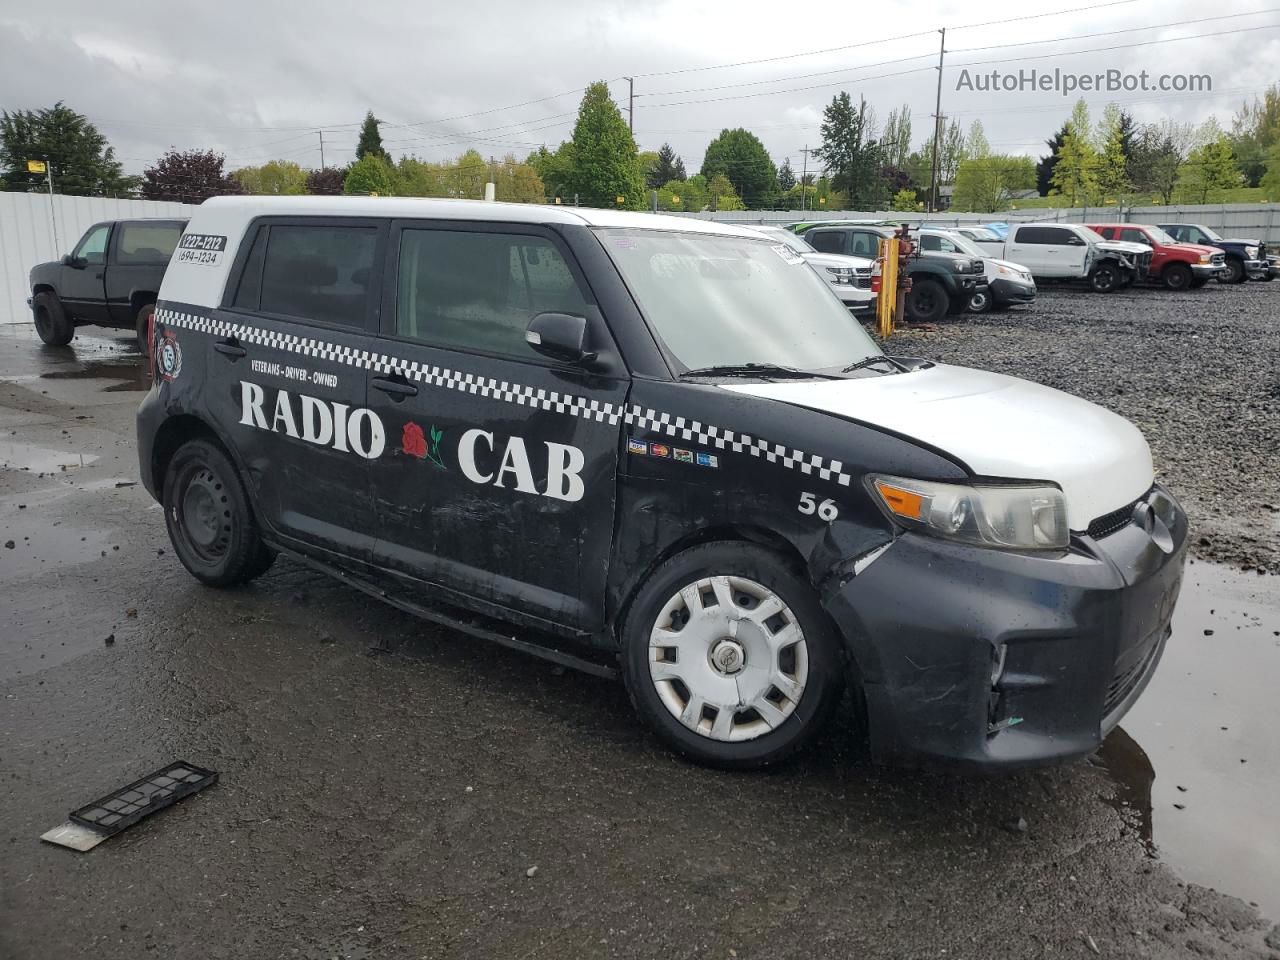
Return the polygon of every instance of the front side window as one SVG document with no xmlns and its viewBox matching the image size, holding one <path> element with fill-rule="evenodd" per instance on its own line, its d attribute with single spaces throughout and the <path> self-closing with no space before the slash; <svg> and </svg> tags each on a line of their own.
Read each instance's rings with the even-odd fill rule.
<svg viewBox="0 0 1280 960">
<path fill-rule="evenodd" d="M 841 231 L 819 231 L 807 233 L 805 237 L 816 251 L 824 253 L 837 254 L 845 254 L 847 249 L 845 233 Z"/>
<path fill-rule="evenodd" d="M 586 316 L 587 301 L 565 260 L 553 243 L 541 236 L 425 229 L 406 229 L 401 233 L 396 318 L 396 334 L 438 346 L 467 349 L 545 362 L 525 341 L 529 321 L 540 312 L 555 312 Z"/>
<path fill-rule="evenodd" d="M 105 252 L 110 230 L 110 225 L 104 224 L 92 228 L 80 242 L 73 254 L 74 258 L 84 261 L 89 264 L 101 264 L 105 262 Z"/>
<path fill-rule="evenodd" d="M 377 234 L 375 227 L 272 224 L 267 232 L 261 279 L 260 308 L 262 312 L 355 327 L 364 326 L 367 316 Z"/>
<path fill-rule="evenodd" d="M 597 236 L 622 275 L 647 322 L 675 361 L 686 369 L 753 363 L 785 366 L 807 371 L 837 369 L 882 352 L 806 260 L 769 240 L 640 229 L 600 229 Z"/>
<path fill-rule="evenodd" d="M 168 262 L 182 234 L 182 225 L 175 223 L 154 223 L 138 222 L 121 224 L 117 252 L 118 263 L 126 265 L 147 264 L 164 264 Z"/>
<path fill-rule="evenodd" d="M 1120 231 L 1119 239 L 1122 241 L 1147 245 L 1151 244 L 1145 233 L 1139 230 L 1130 228 L 1125 228 Z"/>
</svg>

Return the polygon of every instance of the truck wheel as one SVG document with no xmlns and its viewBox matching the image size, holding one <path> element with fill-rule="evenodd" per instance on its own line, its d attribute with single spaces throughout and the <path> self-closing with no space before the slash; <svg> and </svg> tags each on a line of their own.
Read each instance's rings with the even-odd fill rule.
<svg viewBox="0 0 1280 960">
<path fill-rule="evenodd" d="M 33 317 L 37 332 L 43 342 L 48 345 L 61 346 L 67 345 L 74 336 L 74 327 L 57 295 L 47 290 L 36 295 L 33 300 Z"/>
<path fill-rule="evenodd" d="M 165 473 L 162 496 L 166 525 L 173 546 L 181 562 L 192 575 L 209 586 L 224 587 L 244 583 L 260 574 L 270 565 L 269 552 L 262 542 L 245 491 L 235 467 L 225 453 L 210 440 L 198 439 L 184 444 L 173 456 Z"/>
<path fill-rule="evenodd" d="M 906 298 L 905 312 L 908 320 L 915 322 L 939 322 L 945 317 L 949 309 L 949 296 L 940 284 L 931 280 L 913 281 L 911 289 Z"/>
<path fill-rule="evenodd" d="M 1120 285 L 1121 280 L 1120 271 L 1114 263 L 1104 262 L 1094 268 L 1088 278 L 1091 289 L 1095 292 L 1102 293 L 1110 293 Z"/>
<path fill-rule="evenodd" d="M 148 330 L 150 317 L 155 312 L 155 303 L 149 303 L 141 307 L 137 313 L 135 325 L 138 350 L 145 358 L 148 352 Z"/>
<path fill-rule="evenodd" d="M 1184 290 L 1190 287 L 1194 279 L 1193 273 L 1188 265 L 1181 263 L 1172 263 L 1165 267 L 1161 274 L 1162 280 L 1167 289 L 1178 291 Z"/>
<path fill-rule="evenodd" d="M 751 769 L 778 762 L 804 747 L 825 725 L 838 701 L 844 683 L 838 638 L 808 584 L 789 570 L 782 558 L 760 547 L 740 542 L 717 542 L 692 547 L 662 564 L 640 588 L 622 627 L 624 681 L 638 714 L 672 749 L 698 762 L 730 769 Z"/>
<path fill-rule="evenodd" d="M 1219 282 L 1225 284 L 1236 284 L 1244 282 L 1246 278 L 1246 274 L 1243 263 L 1239 258 L 1232 257 L 1228 257 L 1225 264 L 1226 270 L 1225 276 L 1219 278 Z"/>
<path fill-rule="evenodd" d="M 968 312 L 979 314 L 989 311 L 993 308 L 993 299 L 989 291 L 974 292 L 967 305 Z"/>
</svg>

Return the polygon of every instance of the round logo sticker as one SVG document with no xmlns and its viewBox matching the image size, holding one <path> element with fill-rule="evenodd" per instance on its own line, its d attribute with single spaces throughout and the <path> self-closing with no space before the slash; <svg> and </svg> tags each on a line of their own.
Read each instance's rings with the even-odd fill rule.
<svg viewBox="0 0 1280 960">
<path fill-rule="evenodd" d="M 163 379 L 167 382 L 171 382 L 179 376 L 182 366 L 182 355 L 180 346 L 175 335 L 170 331 L 166 331 L 156 346 L 156 357 L 157 367 Z"/>
</svg>

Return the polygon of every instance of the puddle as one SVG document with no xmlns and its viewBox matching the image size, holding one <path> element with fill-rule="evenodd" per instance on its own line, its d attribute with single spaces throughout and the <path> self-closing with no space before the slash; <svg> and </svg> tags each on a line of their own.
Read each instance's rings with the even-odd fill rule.
<svg viewBox="0 0 1280 960">
<path fill-rule="evenodd" d="M 0 441 L 0 469 L 19 470 L 35 473 L 57 473 L 84 467 L 99 459 L 97 455 L 58 450 L 11 441 Z"/>
<path fill-rule="evenodd" d="M 1280 918 L 1280 703 L 1275 685 L 1280 673 L 1280 580 L 1197 561 L 1188 566 L 1174 621 L 1174 634 L 1151 684 L 1118 729 L 1108 737 L 1097 757 L 1120 787 L 1119 801 L 1133 811 L 1148 847 L 1186 879 L 1259 904 L 1267 917 Z"/>
<path fill-rule="evenodd" d="M 146 367 L 137 353 L 127 357 L 114 356 L 98 360 L 89 359 L 80 361 L 77 369 L 51 371 L 39 375 L 39 379 L 56 380 L 114 380 L 119 382 L 104 388 L 102 392 L 147 391 L 150 385 Z"/>
<path fill-rule="evenodd" d="M 34 575 L 39 576 L 52 571 L 95 561 L 116 551 L 108 530 L 69 526 L 59 521 L 49 522 L 40 511 L 29 510 L 13 511 L 1 523 L 4 543 L 14 543 L 12 548 L 0 546 L 0 582 L 23 579 Z"/>
</svg>

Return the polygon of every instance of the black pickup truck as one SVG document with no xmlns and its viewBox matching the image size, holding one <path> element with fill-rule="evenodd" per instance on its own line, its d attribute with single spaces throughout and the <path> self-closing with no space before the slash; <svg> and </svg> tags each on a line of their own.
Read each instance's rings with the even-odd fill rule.
<svg viewBox="0 0 1280 960">
<path fill-rule="evenodd" d="M 76 326 L 89 324 L 133 330 L 144 353 L 148 315 L 153 309 L 164 271 L 186 225 L 186 220 L 158 219 L 104 221 L 88 228 L 71 253 L 56 261 L 39 264 L 30 271 L 31 306 L 37 331 L 42 340 L 49 345 L 65 345 L 71 341 Z"/>
<path fill-rule="evenodd" d="M 923 251 L 918 248 L 907 260 L 907 275 L 911 280 L 911 289 L 907 296 L 905 306 L 906 319 L 915 322 L 935 322 L 943 319 L 947 314 L 964 312 L 976 293 L 985 292 L 988 286 L 983 260 L 939 251 Z M 860 224 L 820 223 L 793 228 L 818 251 L 876 259 L 879 241 L 894 234 L 893 227 Z"/>
<path fill-rule="evenodd" d="M 1200 224 L 1159 224 L 1161 228 L 1179 242 L 1212 246 L 1223 250 L 1225 257 L 1226 275 L 1219 277 L 1219 283 L 1241 283 L 1248 279 L 1268 281 L 1280 275 L 1280 257 L 1268 249 L 1268 245 L 1256 239 L 1224 238 L 1208 227 Z"/>
</svg>

